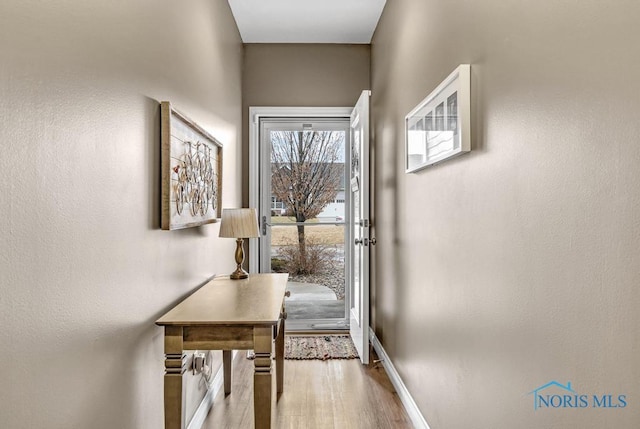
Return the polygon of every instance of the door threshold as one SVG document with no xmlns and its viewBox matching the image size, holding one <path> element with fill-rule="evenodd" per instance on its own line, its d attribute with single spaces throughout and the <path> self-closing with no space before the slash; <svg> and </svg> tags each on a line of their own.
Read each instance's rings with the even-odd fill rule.
<svg viewBox="0 0 640 429">
<path fill-rule="evenodd" d="M 349 328 L 349 323 L 344 321 L 336 322 L 326 322 L 322 321 L 314 322 L 301 320 L 297 323 L 291 321 L 287 321 L 286 328 L 286 333 L 293 332 L 297 333 L 302 332 L 312 332 L 316 333 L 333 331 L 338 332 L 348 332 Z"/>
<path fill-rule="evenodd" d="M 325 329 L 310 329 L 288 330 L 286 331 L 285 335 L 311 335 L 334 334 L 349 334 L 348 328 L 327 328 Z"/>
</svg>

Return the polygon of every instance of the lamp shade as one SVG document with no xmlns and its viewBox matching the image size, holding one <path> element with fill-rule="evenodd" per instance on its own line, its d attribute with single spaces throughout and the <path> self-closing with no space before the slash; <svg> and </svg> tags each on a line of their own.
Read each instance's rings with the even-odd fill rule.
<svg viewBox="0 0 640 429">
<path fill-rule="evenodd" d="M 223 209 L 219 237 L 238 238 L 250 238 L 259 237 L 258 223 L 257 218 L 257 211 L 253 208 L 239 208 L 235 209 Z"/>
</svg>

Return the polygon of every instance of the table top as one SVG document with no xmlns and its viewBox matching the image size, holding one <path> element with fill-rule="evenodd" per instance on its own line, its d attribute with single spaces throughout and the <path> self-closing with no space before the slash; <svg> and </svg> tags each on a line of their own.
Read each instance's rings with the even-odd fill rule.
<svg viewBox="0 0 640 429">
<path fill-rule="evenodd" d="M 163 326 L 232 325 L 275 325 L 278 321 L 283 302 L 287 282 L 288 274 L 270 274 L 250 274 L 247 279 L 239 280 L 231 280 L 228 276 L 213 279 L 157 320 L 156 324 Z"/>
</svg>

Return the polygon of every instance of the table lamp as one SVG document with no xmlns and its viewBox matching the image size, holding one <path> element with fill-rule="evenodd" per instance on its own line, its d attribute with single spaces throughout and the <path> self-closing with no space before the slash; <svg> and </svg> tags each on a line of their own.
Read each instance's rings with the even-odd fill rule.
<svg viewBox="0 0 640 429">
<path fill-rule="evenodd" d="M 242 264 L 244 259 L 243 242 L 243 238 L 254 238 L 259 237 L 259 233 L 256 209 L 250 208 L 239 208 L 235 209 L 223 209 L 219 237 L 236 238 L 237 247 L 235 253 L 235 260 L 237 264 L 237 268 L 229 277 L 235 280 L 240 279 L 244 279 L 248 277 L 248 273 L 242 269 Z"/>
</svg>

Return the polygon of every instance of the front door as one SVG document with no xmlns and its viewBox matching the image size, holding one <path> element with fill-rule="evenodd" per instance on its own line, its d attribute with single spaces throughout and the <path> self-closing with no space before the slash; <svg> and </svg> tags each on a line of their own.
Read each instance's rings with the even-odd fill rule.
<svg viewBox="0 0 640 429">
<path fill-rule="evenodd" d="M 369 264 L 370 232 L 369 191 L 369 107 L 370 91 L 363 91 L 351 115 L 350 122 L 351 133 L 350 156 L 351 162 L 349 187 L 351 196 L 351 222 L 350 251 L 351 255 L 350 284 L 351 289 L 349 311 L 350 333 L 363 364 L 368 364 L 369 360 Z"/>
</svg>

